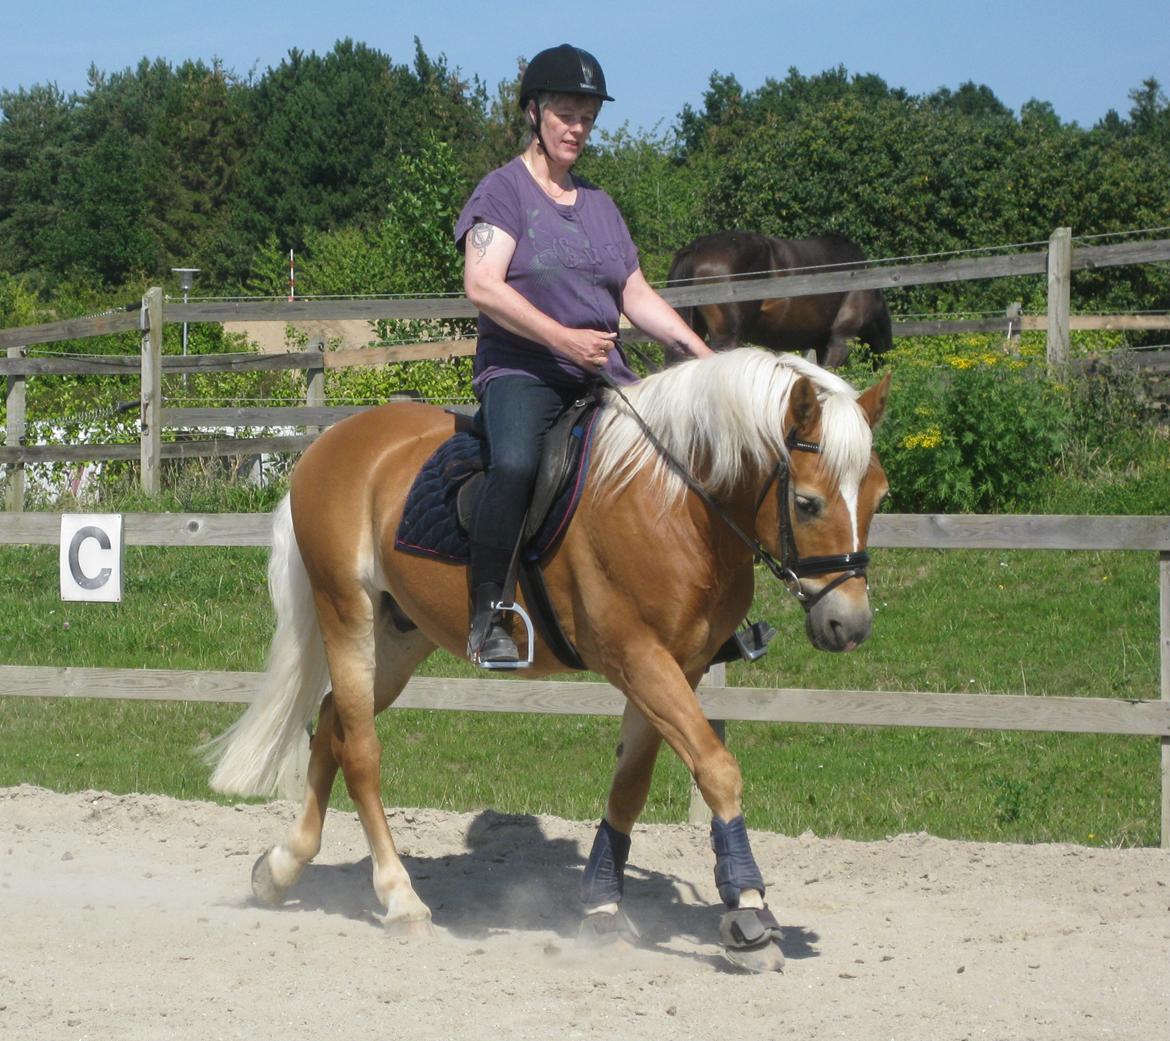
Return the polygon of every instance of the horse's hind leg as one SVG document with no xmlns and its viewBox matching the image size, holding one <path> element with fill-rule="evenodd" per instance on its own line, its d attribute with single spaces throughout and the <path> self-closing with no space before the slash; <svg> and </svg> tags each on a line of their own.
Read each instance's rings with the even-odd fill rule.
<svg viewBox="0 0 1170 1041">
<path fill-rule="evenodd" d="M 384 608 L 380 613 L 374 650 L 373 697 L 368 718 L 364 708 L 340 707 L 336 692 L 339 682 L 323 702 L 312 745 L 304 805 L 284 842 L 270 849 L 253 870 L 253 889 L 259 899 L 275 904 L 320 850 L 323 825 L 331 790 L 339 765 L 345 770 L 347 786 L 359 812 L 372 851 L 375 893 L 386 910 L 385 922 L 389 925 L 427 921 L 429 913 L 413 892 L 390 835 L 380 797 L 380 747 L 373 729 L 373 716 L 393 703 L 419 664 L 435 647 L 418 631 L 399 633 Z M 330 653 L 331 675 L 367 673 L 362 659 L 368 660 L 368 646 L 363 639 L 345 655 L 336 644 Z M 373 776 L 368 775 L 371 758 L 373 762 Z"/>
<path fill-rule="evenodd" d="M 604 817 L 599 825 L 583 877 L 580 896 L 585 916 L 583 934 L 601 937 L 625 932 L 626 923 L 616 915 L 623 894 L 624 870 L 630 846 L 630 834 L 645 805 L 656 759 L 661 743 L 661 736 L 632 703 L 627 703 L 623 716 L 617 752 L 617 762 Z"/>
<path fill-rule="evenodd" d="M 325 697 L 320 710 L 317 727 L 311 743 L 304 804 L 285 841 L 270 848 L 254 865 L 252 876 L 253 893 L 260 902 L 272 905 L 278 904 L 288 889 L 296 882 L 304 868 L 319 852 L 324 819 L 338 764 L 333 752 L 331 737 L 334 726 L 333 698 L 331 693 Z"/>
<path fill-rule="evenodd" d="M 396 654 L 379 653 L 362 637 L 338 640 L 331 646 L 327 637 L 336 719 L 331 742 L 350 796 L 355 805 L 371 851 L 374 890 L 385 912 L 382 920 L 387 927 L 413 932 L 429 931 L 430 911 L 413 890 L 409 876 L 399 857 L 386 818 L 381 795 L 381 746 L 374 727 L 374 716 L 400 693 L 416 666 L 434 647 L 417 631 L 394 640 Z"/>
<path fill-rule="evenodd" d="M 634 942 L 638 933 L 619 908 L 623 896 L 625 868 L 631 843 L 631 831 L 646 804 L 654 767 L 663 738 L 632 702 L 626 702 L 617 750 L 617 761 L 604 816 L 598 827 L 582 880 L 580 895 L 584 916 L 580 936 L 590 943 L 608 943 L 615 939 Z"/>
</svg>

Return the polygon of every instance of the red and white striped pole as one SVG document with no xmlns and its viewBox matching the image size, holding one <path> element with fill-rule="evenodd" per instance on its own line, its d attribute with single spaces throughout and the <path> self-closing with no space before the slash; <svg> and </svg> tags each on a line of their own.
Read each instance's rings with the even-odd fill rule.
<svg viewBox="0 0 1170 1041">
<path fill-rule="evenodd" d="M 295 298 L 295 277 L 294 252 L 291 248 L 289 251 L 289 290 L 288 301 L 293 302 Z"/>
</svg>

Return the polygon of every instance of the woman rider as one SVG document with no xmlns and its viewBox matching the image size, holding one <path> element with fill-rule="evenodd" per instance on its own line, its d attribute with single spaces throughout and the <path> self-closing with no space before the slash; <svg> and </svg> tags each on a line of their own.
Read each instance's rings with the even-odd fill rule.
<svg viewBox="0 0 1170 1041">
<path fill-rule="evenodd" d="M 473 608 L 467 655 L 477 664 L 517 662 L 517 646 L 498 612 L 494 611 L 524 519 L 539 464 L 544 436 L 561 412 L 581 396 L 604 369 L 617 383 L 635 381 L 617 345 L 620 314 L 668 347 L 702 358 L 712 352 L 648 283 L 640 270 L 637 253 L 618 208 L 606 193 L 572 173 L 604 101 L 610 101 L 601 67 L 590 53 L 564 43 L 536 54 L 522 77 L 519 102 L 531 126 L 531 140 L 521 155 L 484 177 L 457 218 L 455 242 L 465 255 L 464 283 L 467 296 L 479 311 L 473 387 L 480 404 L 479 422 L 487 442 L 487 475 L 471 524 L 470 588 Z"/>
</svg>

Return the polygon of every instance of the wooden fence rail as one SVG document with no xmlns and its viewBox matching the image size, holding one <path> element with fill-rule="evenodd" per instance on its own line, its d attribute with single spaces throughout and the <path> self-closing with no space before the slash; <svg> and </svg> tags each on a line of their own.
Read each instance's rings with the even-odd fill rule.
<svg viewBox="0 0 1170 1041">
<path fill-rule="evenodd" d="M 878 266 L 853 270 L 747 278 L 716 284 L 705 283 L 662 289 L 662 295 L 675 306 L 801 296 L 861 289 L 880 289 L 1047 273 L 1051 253 L 1039 251 L 1012 255 Z M 375 320 L 472 318 L 477 313 L 466 297 L 404 299 L 326 299 L 242 301 L 170 302 L 165 306 L 167 322 L 202 322 L 253 321 L 302 322 L 359 319 Z M 0 348 L 33 345 L 145 328 L 141 311 L 75 319 L 28 327 L 0 330 Z M 1170 260 L 1170 239 L 1112 245 L 1072 247 L 1069 268 L 1070 272 Z"/>
<path fill-rule="evenodd" d="M 12 352 L 7 360 L 0 358 L 0 374 L 9 374 L 7 444 L 0 446 L 0 464 L 16 467 L 37 463 L 132 460 L 141 456 L 141 442 L 116 444 L 25 445 L 23 381 L 29 375 L 93 374 L 130 375 L 141 371 L 141 359 L 127 356 L 80 358 L 26 358 Z M 326 368 L 381 364 L 408 359 L 405 348 L 368 348 L 325 353 L 316 350 L 268 355 L 234 354 L 180 357 L 162 356 L 161 373 L 170 374 L 302 369 L 309 373 L 311 392 L 315 376 Z M 158 428 L 187 430 L 203 427 L 324 427 L 362 410 L 362 406 L 293 405 L 289 406 L 159 408 Z M 172 442 L 160 439 L 155 451 L 161 460 L 303 451 L 318 434 L 312 433 L 250 437 L 228 436 Z M 1006 319 L 907 323 L 913 330 L 906 335 L 928 335 L 948 331 L 1007 331 Z M 1083 324 L 1072 318 L 1071 328 L 1116 328 L 1118 318 L 1140 317 L 1142 329 L 1170 328 L 1170 316 L 1082 316 Z M 1162 351 L 1133 351 L 1126 353 L 1126 364 L 1149 373 L 1170 371 L 1170 353 Z M 426 345 L 412 354 L 430 357 L 453 357 L 473 353 L 472 341 L 456 340 Z M 1038 328 L 1039 318 L 1023 322 L 1023 328 Z"/>
<path fill-rule="evenodd" d="M 1170 846 L 1170 517 L 878 515 L 869 540 L 873 548 L 1104 550 L 1144 550 L 1158 555 L 1160 602 L 1159 616 L 1160 696 L 1138 700 L 1079 696 L 990 695 L 746 688 L 721 685 L 702 688 L 702 701 L 709 718 L 722 720 L 991 729 L 1144 735 L 1161 739 L 1161 834 L 1163 846 Z M 257 693 L 260 673 L 0 666 L 0 695 L 47 697 L 97 697 L 161 700 L 247 702 Z M 502 682 L 497 679 L 453 680 L 414 678 L 396 706 L 471 711 L 619 715 L 622 695 L 606 684 L 551 681 Z M 168 514 L 132 513 L 123 515 L 123 537 L 126 545 L 177 546 L 266 546 L 270 540 L 269 514 Z M 60 528 L 60 515 L 41 513 L 0 514 L 0 544 L 57 544 Z"/>
<path fill-rule="evenodd" d="M 323 369 L 465 355 L 474 352 L 473 341 L 465 339 L 439 343 L 248 355 L 162 356 L 164 322 L 317 322 L 353 319 L 445 319 L 473 317 L 475 310 L 465 298 L 231 301 L 166 304 L 157 286 L 145 295 L 140 309 L 0 331 L 0 344 L 9 356 L 0 359 L 0 372 L 8 377 L 6 444 L 0 448 L 0 463 L 9 467 L 8 508 L 23 508 L 24 465 L 43 462 L 92 462 L 139 459 L 142 487 L 151 495 L 159 489 L 162 460 L 301 451 L 312 441 L 316 431 L 259 438 L 210 438 L 164 443 L 161 431 L 178 426 L 300 425 L 318 430 L 339 413 L 303 413 L 295 420 L 280 410 L 184 411 L 162 407 L 161 375 L 256 370 L 303 369 L 308 375 L 307 407 L 324 407 Z M 670 288 L 663 293 L 674 305 L 789 297 L 854 289 L 875 289 L 1031 274 L 1048 273 L 1049 307 L 1044 323 L 1029 317 L 961 323 L 955 328 L 1002 329 L 1007 321 L 1046 330 L 1050 362 L 1067 363 L 1069 329 L 1088 320 L 1107 323 L 1086 328 L 1163 328 L 1170 320 L 1160 316 L 1070 316 L 1068 303 L 1071 272 L 1110 266 L 1170 260 L 1170 240 L 1074 248 L 1069 228 L 1054 231 L 1048 251 L 757 278 Z M 26 446 L 23 383 L 28 377 L 63 374 L 140 375 L 138 445 Z M 29 358 L 22 355 L 29 346 L 65 339 L 114 334 L 139 330 L 143 345 L 139 357 Z M 900 336 L 941 331 L 941 323 L 899 323 Z"/>
</svg>

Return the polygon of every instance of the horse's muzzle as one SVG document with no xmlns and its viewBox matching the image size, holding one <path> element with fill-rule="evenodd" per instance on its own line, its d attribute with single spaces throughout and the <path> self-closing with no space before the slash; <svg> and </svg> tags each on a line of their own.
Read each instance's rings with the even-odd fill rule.
<svg viewBox="0 0 1170 1041">
<path fill-rule="evenodd" d="M 853 651 L 870 636 L 872 629 L 872 615 L 867 592 L 863 585 L 859 594 L 851 595 L 849 588 L 859 583 L 847 582 L 818 600 L 806 614 L 806 635 L 813 646 L 820 650 L 835 652 Z"/>
</svg>

